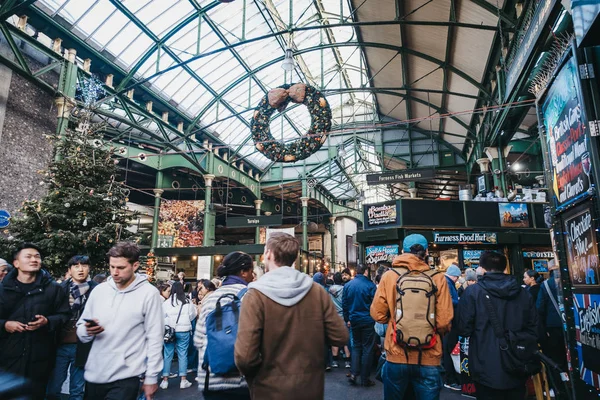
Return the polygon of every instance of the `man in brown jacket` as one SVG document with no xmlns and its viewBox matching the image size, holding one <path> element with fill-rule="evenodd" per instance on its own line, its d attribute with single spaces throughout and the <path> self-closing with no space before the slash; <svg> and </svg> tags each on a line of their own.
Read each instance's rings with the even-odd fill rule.
<svg viewBox="0 0 600 400">
<path fill-rule="evenodd" d="M 388 324 L 384 345 L 386 353 L 387 361 L 383 368 L 382 375 L 384 386 L 384 399 L 389 400 L 402 400 L 411 382 L 417 399 L 437 400 L 442 387 L 441 369 L 442 347 L 441 335 L 449 331 L 453 315 L 453 307 L 451 298 L 444 274 L 440 273 L 433 276 L 433 281 L 437 288 L 435 306 L 436 341 L 434 347 L 420 351 L 402 347 L 393 340 L 394 320 L 396 313 L 396 283 L 399 277 L 397 273 L 391 270 L 383 275 L 370 310 L 371 315 L 375 321 L 384 324 Z M 428 243 L 424 236 L 417 234 L 413 234 L 406 237 L 403 242 L 403 254 L 396 257 L 393 262 L 392 268 L 402 267 L 414 271 L 429 271 L 430 267 L 425 261 Z"/>
<path fill-rule="evenodd" d="M 348 331 L 342 319 L 337 313 L 331 298 L 323 288 L 306 275 L 289 266 L 293 265 L 298 255 L 299 244 L 293 236 L 282 233 L 276 233 L 271 235 L 265 246 L 264 261 L 266 272 L 258 281 L 251 283 L 242 304 L 235 348 L 235 361 L 238 369 L 246 376 L 252 399 L 265 400 L 315 400 L 324 398 L 324 346 L 345 346 L 349 339 Z"/>
</svg>

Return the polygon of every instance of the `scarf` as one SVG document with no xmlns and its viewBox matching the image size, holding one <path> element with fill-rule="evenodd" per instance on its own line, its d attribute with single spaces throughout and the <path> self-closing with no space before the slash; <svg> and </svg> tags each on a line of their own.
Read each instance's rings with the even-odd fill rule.
<svg viewBox="0 0 600 400">
<path fill-rule="evenodd" d="M 242 284 L 245 286 L 249 285 L 248 284 L 248 283 L 240 277 L 236 275 L 228 275 L 224 280 L 222 284 L 222 286 L 229 285 L 238 284 Z"/>
<path fill-rule="evenodd" d="M 90 287 L 88 282 L 83 282 L 85 283 L 78 284 L 71 280 L 70 285 L 70 297 L 72 298 L 71 309 L 74 315 L 78 315 L 81 310 L 82 310 L 86 300 L 86 294 L 89 290 Z"/>
</svg>

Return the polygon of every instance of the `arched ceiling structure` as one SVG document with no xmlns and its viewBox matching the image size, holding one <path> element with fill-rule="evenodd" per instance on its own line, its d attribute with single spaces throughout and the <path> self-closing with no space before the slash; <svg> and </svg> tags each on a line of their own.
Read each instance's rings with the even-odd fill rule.
<svg viewBox="0 0 600 400">
<path fill-rule="evenodd" d="M 450 153 L 449 169 L 464 163 L 465 140 L 475 136 L 473 109 L 490 101 L 490 71 L 495 65 L 503 41 L 499 32 L 510 33 L 516 26 L 514 4 L 505 4 L 508 0 L 238 0 L 229 3 L 207 0 L 55 0 L 17 1 L 12 5 L 34 15 L 39 30 L 67 32 L 90 52 L 102 57 L 123 73 L 114 82 L 115 91 L 122 97 L 132 89 L 143 89 L 161 99 L 169 108 L 169 122 L 185 121 L 183 132 L 173 134 L 148 121 L 143 129 L 129 129 L 128 135 L 146 142 L 154 142 L 165 151 L 204 151 L 201 144 L 205 140 L 259 172 L 265 182 L 281 182 L 306 172 L 336 199 L 351 200 L 364 190 L 368 201 L 375 202 L 406 194 L 403 185 L 367 187 L 364 174 L 392 169 L 441 167 L 440 153 Z M 293 164 L 275 165 L 256 150 L 250 136 L 249 123 L 253 109 L 269 90 L 284 83 L 301 81 L 315 86 L 326 93 L 333 111 L 333 129 L 326 146 L 305 161 Z M 276 113 L 271 124 L 273 136 L 284 141 L 294 140 L 305 132 L 310 123 L 308 112 L 302 107 L 292 106 L 282 113 Z M 428 183 L 431 192 L 423 193 L 423 197 L 437 197 L 456 185 L 443 170 L 441 177 Z M 285 72 L 280 65 L 287 47 L 292 47 L 296 63 L 293 71 Z"/>
</svg>

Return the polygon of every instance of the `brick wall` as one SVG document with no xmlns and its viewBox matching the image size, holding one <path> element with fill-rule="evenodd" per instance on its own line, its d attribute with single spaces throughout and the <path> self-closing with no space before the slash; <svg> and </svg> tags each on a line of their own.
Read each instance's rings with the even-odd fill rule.
<svg viewBox="0 0 600 400">
<path fill-rule="evenodd" d="M 3 78 L 10 78 L 10 85 L 8 91 L 8 98 L 0 96 L 0 108 L 5 107 L 4 122 L 0 129 L 0 209 L 5 209 L 14 214 L 20 207 L 22 202 L 27 199 L 37 199 L 45 194 L 46 188 L 39 184 L 42 180 L 37 171 L 45 168 L 53 157 L 53 146 L 43 135 L 55 133 L 57 121 L 53 97 L 40 89 L 30 82 L 14 73 L 9 74 L 4 70 Z"/>
</svg>

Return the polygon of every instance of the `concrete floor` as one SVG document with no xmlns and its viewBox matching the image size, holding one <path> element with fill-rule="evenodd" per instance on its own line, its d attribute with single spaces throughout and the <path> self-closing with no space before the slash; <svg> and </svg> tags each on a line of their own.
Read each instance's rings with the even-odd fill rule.
<svg viewBox="0 0 600 400">
<path fill-rule="evenodd" d="M 325 400 L 379 400 L 383 399 L 383 387 L 381 383 L 376 380 L 376 386 L 368 388 L 350 386 L 347 381 L 346 374 L 348 370 L 341 368 L 326 374 L 325 395 Z M 165 390 L 160 389 L 155 398 L 158 400 L 188 399 L 200 400 L 204 398 L 196 385 L 184 390 L 179 389 L 179 378 L 169 380 L 169 388 Z M 441 396 L 441 400 L 465 400 L 470 398 L 460 396 L 460 392 L 454 392 L 443 388 Z M 193 381 L 196 374 L 190 374 L 187 378 Z"/>
</svg>

